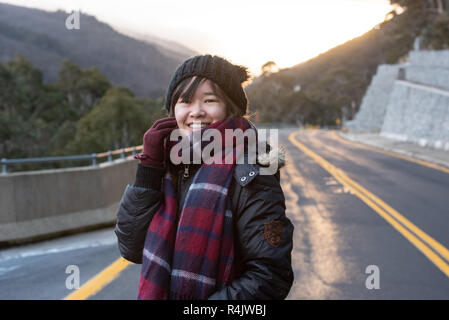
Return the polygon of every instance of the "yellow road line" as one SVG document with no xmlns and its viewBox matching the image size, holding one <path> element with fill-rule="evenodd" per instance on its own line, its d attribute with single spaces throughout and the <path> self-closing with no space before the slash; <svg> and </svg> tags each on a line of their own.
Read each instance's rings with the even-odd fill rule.
<svg viewBox="0 0 449 320">
<path fill-rule="evenodd" d="M 365 149 L 366 149 L 386 154 L 412 162 L 428 167 L 434 169 L 444 172 L 449 174 L 449 168 L 444 167 L 433 163 L 418 159 L 417 159 L 401 154 L 390 151 L 385 150 L 378 147 L 363 144 L 359 142 L 348 140 L 347 140 L 339 135 L 334 131 L 331 132 L 332 136 L 343 142 L 347 144 L 351 144 L 359 146 Z"/>
<path fill-rule="evenodd" d="M 352 180 L 343 173 L 342 179 L 357 188 L 360 192 L 364 194 L 371 200 L 383 208 L 387 212 L 406 227 L 430 246 L 449 262 L 449 250 L 447 249 L 437 241 L 417 227 L 411 222 L 406 218 L 383 201 L 379 198 Z"/>
<path fill-rule="evenodd" d="M 98 274 L 87 282 L 77 290 L 65 297 L 64 300 L 84 300 L 100 291 L 104 287 L 112 281 L 128 266 L 132 263 L 122 258 L 119 258 L 113 263 Z"/>
<path fill-rule="evenodd" d="M 382 217 L 408 240 L 445 274 L 449 277 L 449 265 L 429 248 L 424 242 L 425 242 L 449 262 L 449 250 L 417 227 L 407 219 L 376 196 L 351 179 L 340 169 L 334 166 L 317 154 L 296 140 L 295 135 L 300 131 L 297 131 L 290 134 L 289 139 L 293 144 L 314 160 L 334 177 L 342 184 L 353 191 L 358 197 Z M 422 242 L 419 238 L 423 240 Z"/>
</svg>

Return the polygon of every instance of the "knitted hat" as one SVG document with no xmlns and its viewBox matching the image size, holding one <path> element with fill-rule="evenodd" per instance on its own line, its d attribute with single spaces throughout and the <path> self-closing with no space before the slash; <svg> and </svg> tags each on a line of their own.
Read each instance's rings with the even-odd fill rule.
<svg viewBox="0 0 449 320">
<path fill-rule="evenodd" d="M 246 95 L 242 87 L 242 83 L 249 79 L 247 68 L 243 66 L 238 66 L 231 63 L 225 59 L 217 56 L 205 55 L 200 56 L 196 56 L 185 61 L 176 71 L 170 82 L 167 93 L 165 104 L 165 108 L 170 112 L 171 97 L 177 86 L 185 79 L 194 76 L 198 76 L 208 78 L 217 84 L 236 105 L 244 112 L 246 111 L 248 102 Z"/>
</svg>

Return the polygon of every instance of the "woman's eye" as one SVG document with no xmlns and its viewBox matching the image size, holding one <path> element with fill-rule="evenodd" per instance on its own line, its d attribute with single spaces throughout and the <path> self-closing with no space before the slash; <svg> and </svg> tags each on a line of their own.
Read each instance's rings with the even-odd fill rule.
<svg viewBox="0 0 449 320">
<path fill-rule="evenodd" d="M 210 102 L 217 102 L 217 100 L 212 99 L 208 99 L 204 101 L 207 103 Z"/>
</svg>

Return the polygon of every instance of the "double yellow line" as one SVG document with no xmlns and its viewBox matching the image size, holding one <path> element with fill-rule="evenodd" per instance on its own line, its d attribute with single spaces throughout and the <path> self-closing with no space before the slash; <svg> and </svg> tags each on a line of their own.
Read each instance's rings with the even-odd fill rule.
<svg viewBox="0 0 449 320">
<path fill-rule="evenodd" d="M 295 135 L 300 131 L 296 131 L 289 135 L 289 141 L 314 160 L 334 177 L 338 181 L 343 185 L 354 192 L 358 197 L 389 223 L 408 240 L 445 274 L 449 277 L 449 250 L 417 227 L 407 219 L 376 196 L 348 177 L 342 170 L 337 168 L 302 144 L 295 139 Z M 108 284 L 112 281 L 127 267 L 132 263 L 122 258 L 120 258 L 113 263 L 97 275 L 84 284 L 81 288 L 68 295 L 64 300 L 84 300 L 97 293 Z"/>
<path fill-rule="evenodd" d="M 437 241 L 417 227 L 402 215 L 376 196 L 351 179 L 340 169 L 336 167 L 295 139 L 295 135 L 300 131 L 296 131 L 289 135 L 289 141 L 296 146 L 307 155 L 314 160 L 344 186 L 351 190 L 364 202 L 383 218 L 409 241 L 445 274 L 449 278 L 449 250 L 442 245 Z"/>
</svg>

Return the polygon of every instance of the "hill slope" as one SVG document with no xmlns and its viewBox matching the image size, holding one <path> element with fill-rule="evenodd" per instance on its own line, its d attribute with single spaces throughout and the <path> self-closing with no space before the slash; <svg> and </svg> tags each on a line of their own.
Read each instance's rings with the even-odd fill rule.
<svg viewBox="0 0 449 320">
<path fill-rule="evenodd" d="M 69 14 L 62 11 L 51 12 L 27 8 L 0 3 L 0 61 L 7 61 L 11 59 L 17 54 L 22 54 L 36 66 L 43 71 L 45 81 L 56 81 L 61 62 L 65 59 L 69 59 L 83 68 L 95 67 L 110 79 L 113 85 L 121 85 L 131 88 L 137 96 L 155 98 L 163 94 L 172 74 L 180 63 L 189 56 L 186 52 L 179 52 L 171 51 L 158 45 L 135 39 L 119 33 L 108 25 L 99 21 L 95 17 L 80 13 L 80 30 L 66 30 L 65 22 Z"/>
<path fill-rule="evenodd" d="M 351 119 L 357 110 L 369 84 L 379 64 L 391 64 L 406 60 L 408 52 L 413 48 L 414 41 L 417 37 L 421 37 L 422 47 L 428 49 L 440 49 L 449 48 L 449 3 L 445 11 L 438 12 L 432 7 L 421 7 L 422 2 L 414 0 L 400 0 L 405 5 L 403 13 L 399 14 L 391 13 L 387 20 L 363 35 L 351 40 L 301 64 L 273 73 L 267 73 L 256 79 L 247 88 L 250 104 L 250 109 L 259 113 L 258 119 L 263 122 L 278 122 L 303 123 L 322 125 L 332 125 L 338 122 L 337 119 L 347 118 Z"/>
</svg>

